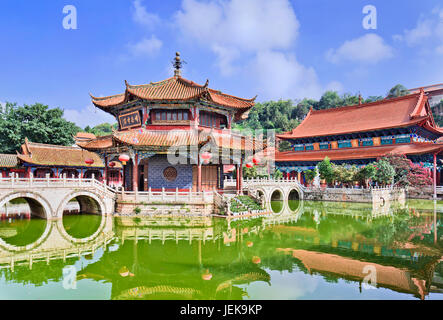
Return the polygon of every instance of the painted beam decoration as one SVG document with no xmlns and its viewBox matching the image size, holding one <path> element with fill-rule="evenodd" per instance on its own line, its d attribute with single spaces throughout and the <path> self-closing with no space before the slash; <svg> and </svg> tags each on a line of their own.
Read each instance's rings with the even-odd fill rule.
<svg viewBox="0 0 443 320">
<path fill-rule="evenodd" d="M 135 111 L 124 114 L 119 115 L 118 119 L 119 119 L 120 128 L 123 129 L 131 128 L 132 127 L 141 126 L 141 122 L 140 115 L 139 110 Z"/>
</svg>

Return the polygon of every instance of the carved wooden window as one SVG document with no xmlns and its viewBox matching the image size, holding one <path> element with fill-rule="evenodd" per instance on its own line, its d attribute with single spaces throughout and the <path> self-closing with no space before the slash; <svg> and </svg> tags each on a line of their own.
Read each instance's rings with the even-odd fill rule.
<svg viewBox="0 0 443 320">
<path fill-rule="evenodd" d="M 170 166 L 170 167 L 165 168 L 163 172 L 163 177 L 164 175 L 165 180 L 172 182 L 172 181 L 176 180 L 177 176 L 177 171 L 174 167 Z"/>
</svg>

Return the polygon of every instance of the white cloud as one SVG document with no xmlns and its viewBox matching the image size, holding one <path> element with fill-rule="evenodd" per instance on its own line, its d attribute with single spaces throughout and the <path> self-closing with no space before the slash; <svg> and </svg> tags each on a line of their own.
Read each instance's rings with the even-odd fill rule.
<svg viewBox="0 0 443 320">
<path fill-rule="evenodd" d="M 115 117 L 101 110 L 91 104 L 79 110 L 75 109 L 64 109 L 64 118 L 69 121 L 74 122 L 78 126 L 82 128 L 88 126 L 92 127 L 105 122 L 111 123 L 115 123 L 116 121 Z"/>
<path fill-rule="evenodd" d="M 177 22 L 184 35 L 200 41 L 204 44 L 209 42 L 220 46 L 235 47 L 241 50 L 250 51 L 277 49 L 286 49 L 293 45 L 298 33 L 299 23 L 293 10 L 288 0 L 233 0 L 201 2 L 196 0 L 183 0 L 181 9 L 175 16 Z"/>
<path fill-rule="evenodd" d="M 315 70 L 304 66 L 298 63 L 294 55 L 275 51 L 264 51 L 257 53 L 256 59 L 248 66 L 249 72 L 253 78 L 257 79 L 257 84 L 264 97 L 274 99 L 292 97 L 306 97 L 319 98 L 323 90 L 319 83 Z"/>
<path fill-rule="evenodd" d="M 133 19 L 134 21 L 149 28 L 153 28 L 155 26 L 160 23 L 161 20 L 159 16 L 155 14 L 151 13 L 148 12 L 146 8 L 142 5 L 142 1 L 140 0 L 135 0 L 133 3 L 133 10 L 134 8 Z"/>
<path fill-rule="evenodd" d="M 419 45 L 430 45 L 435 48 L 436 52 L 441 54 L 443 49 L 443 9 L 439 8 L 434 8 L 430 14 L 420 16 L 415 27 L 411 29 L 404 30 L 403 34 L 399 35 L 398 34 L 393 36 L 394 40 L 400 41 L 404 41 L 407 45 L 412 47 Z"/>
<path fill-rule="evenodd" d="M 274 99 L 291 97 L 320 96 L 322 89 L 314 69 L 303 65 L 298 61 L 293 53 L 299 31 L 300 24 L 292 7 L 289 0 L 212 0 L 203 2 L 198 0 L 182 0 L 182 7 L 175 15 L 175 21 L 178 29 L 186 40 L 210 49 L 216 56 L 216 65 L 223 76 L 232 76 L 240 74 L 252 80 L 253 84 L 261 91 L 260 99 Z"/>
<path fill-rule="evenodd" d="M 132 55 L 137 57 L 142 56 L 148 56 L 156 54 L 162 47 L 163 44 L 161 40 L 157 39 L 155 35 L 152 35 L 151 38 L 144 38 L 142 39 L 138 42 L 134 44 L 129 44 L 128 46 L 130 51 Z"/>
<path fill-rule="evenodd" d="M 330 49 L 326 54 L 326 58 L 333 63 L 338 63 L 344 61 L 358 62 L 368 64 L 375 64 L 383 60 L 391 58 L 394 56 L 393 48 L 386 44 L 382 38 L 375 34 L 367 34 L 363 36 L 349 41 L 345 41 L 338 49 Z"/>
<path fill-rule="evenodd" d="M 333 81 L 329 83 L 328 83 L 326 87 L 326 90 L 329 91 L 335 91 L 340 93 L 344 91 L 344 87 L 342 83 L 337 81 Z"/>
</svg>

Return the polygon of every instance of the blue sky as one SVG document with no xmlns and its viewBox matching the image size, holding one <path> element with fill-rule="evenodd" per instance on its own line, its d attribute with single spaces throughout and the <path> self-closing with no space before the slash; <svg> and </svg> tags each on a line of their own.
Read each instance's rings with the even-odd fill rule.
<svg viewBox="0 0 443 320">
<path fill-rule="evenodd" d="M 437 0 L 416 1 L 408 0 L 351 0 L 187 0 L 165 1 L 139 0 L 88 1 L 60 0 L 43 1 L 5 0 L 0 3 L 0 51 L 1 71 L 0 102 L 11 101 L 21 104 L 39 102 L 64 109 L 66 118 L 83 127 L 113 120 L 110 116 L 92 107 L 88 93 L 100 96 L 121 93 L 124 89 L 124 79 L 135 85 L 165 79 L 172 74 L 171 61 L 178 50 L 187 63 L 183 71 L 183 77 L 202 84 L 209 78 L 211 87 L 232 94 L 247 98 L 258 95 L 257 101 L 284 98 L 299 99 L 305 97 L 317 98 L 327 89 L 353 93 L 361 92 L 364 96 L 385 94 L 389 88 L 400 82 L 409 88 L 443 82 L 443 4 Z M 377 29 L 365 30 L 362 25 L 363 9 L 367 5 L 373 5 L 377 10 Z M 77 10 L 77 30 L 63 29 L 63 7 L 72 4 Z"/>
</svg>

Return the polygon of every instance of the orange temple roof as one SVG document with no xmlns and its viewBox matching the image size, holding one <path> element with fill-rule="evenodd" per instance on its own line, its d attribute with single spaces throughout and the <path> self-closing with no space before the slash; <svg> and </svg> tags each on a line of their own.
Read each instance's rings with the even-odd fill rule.
<svg viewBox="0 0 443 320">
<path fill-rule="evenodd" d="M 346 134 L 357 132 L 365 132 L 377 130 L 403 127 L 418 124 L 422 124 L 427 129 L 439 134 L 443 134 L 442 128 L 437 127 L 435 124 L 427 102 L 428 98 L 422 90 L 420 92 L 396 98 L 388 99 L 365 104 L 340 107 L 324 110 L 310 110 L 303 122 L 297 127 L 291 131 L 276 136 L 281 139 L 292 139 L 316 137 Z"/>
<path fill-rule="evenodd" d="M 374 146 L 354 148 L 335 149 L 323 150 L 302 151 L 296 152 L 292 151 L 282 152 L 276 152 L 275 157 L 275 161 L 322 161 L 326 156 L 331 160 L 369 159 L 382 157 L 388 154 L 402 154 L 411 155 L 418 154 L 439 153 L 443 151 L 443 143 L 420 143 L 416 142 L 413 143 L 394 145 Z"/>
<path fill-rule="evenodd" d="M 18 159 L 24 162 L 37 165 L 48 166 L 61 166 L 84 167 L 90 167 L 97 168 L 104 167 L 104 164 L 98 154 L 77 147 L 53 145 L 29 142 L 26 138 L 25 142 L 22 146 L 22 153 L 17 155 Z M 85 160 L 89 158 L 95 161 L 92 165 L 86 165 Z M 120 163 L 115 163 L 120 167 Z"/>
<path fill-rule="evenodd" d="M 99 108 L 105 111 L 111 107 L 120 105 L 126 103 L 131 95 L 141 99 L 152 101 L 184 101 L 202 98 L 217 105 L 233 109 L 243 110 L 251 108 L 254 104 L 255 98 L 251 99 L 245 99 L 230 95 L 221 92 L 207 87 L 207 84 L 203 85 L 196 84 L 193 81 L 187 80 L 179 76 L 175 76 L 162 81 L 141 85 L 131 85 L 125 82 L 126 86 L 125 93 L 106 97 L 95 97 L 91 95 L 93 104 Z"/>
<path fill-rule="evenodd" d="M 226 148 L 236 150 L 254 150 L 254 146 L 260 150 L 265 146 L 254 139 L 250 137 L 238 135 L 230 133 L 222 133 L 214 131 L 208 131 L 200 129 L 195 131 L 193 130 L 148 130 L 139 128 L 123 131 L 118 131 L 108 136 L 102 137 L 86 142 L 77 142 L 80 147 L 91 151 L 95 150 L 106 149 L 121 144 L 136 146 L 163 147 L 179 146 L 202 145 L 212 142 L 217 148 Z"/>
</svg>

